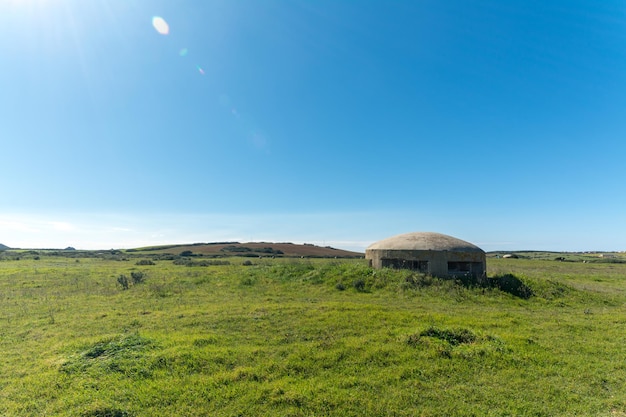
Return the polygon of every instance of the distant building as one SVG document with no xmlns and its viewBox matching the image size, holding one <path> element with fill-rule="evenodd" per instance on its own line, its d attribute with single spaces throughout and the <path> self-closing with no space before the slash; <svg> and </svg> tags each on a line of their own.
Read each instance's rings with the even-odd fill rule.
<svg viewBox="0 0 626 417">
<path fill-rule="evenodd" d="M 470 276 L 481 278 L 486 277 L 486 256 L 484 251 L 471 243 L 443 234 L 428 232 L 415 232 L 394 236 L 374 243 L 367 248 L 365 257 L 369 260 L 370 266 L 376 268 L 399 268 L 413 270 L 440 277 Z"/>
</svg>

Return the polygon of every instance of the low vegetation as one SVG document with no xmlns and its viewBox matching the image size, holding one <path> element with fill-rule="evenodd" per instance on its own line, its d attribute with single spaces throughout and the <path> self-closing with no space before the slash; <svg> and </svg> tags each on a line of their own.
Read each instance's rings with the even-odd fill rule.
<svg viewBox="0 0 626 417">
<path fill-rule="evenodd" d="M 442 280 L 408 271 L 368 268 L 364 260 L 280 259 L 263 258 L 245 262 L 240 258 L 200 265 L 151 258 L 153 265 L 108 252 L 100 257 L 50 256 L 44 253 L 13 255 L 0 259 L 0 416 L 120 416 L 133 417 L 163 415 L 192 416 L 514 416 L 626 416 L 626 333 L 626 264 L 565 262 L 548 259 L 488 259 L 489 278 L 485 283 L 472 280 Z"/>
</svg>

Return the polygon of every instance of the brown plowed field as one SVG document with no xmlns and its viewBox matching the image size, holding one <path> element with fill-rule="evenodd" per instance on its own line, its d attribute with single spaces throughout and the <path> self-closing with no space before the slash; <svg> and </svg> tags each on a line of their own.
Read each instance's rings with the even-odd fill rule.
<svg viewBox="0 0 626 417">
<path fill-rule="evenodd" d="M 265 242 L 250 242 L 246 243 L 216 243 L 162 246 L 157 247 L 141 248 L 135 249 L 130 251 L 139 254 L 143 253 L 150 254 L 171 254 L 178 255 L 186 251 L 190 251 L 194 254 L 201 255 L 248 256 L 274 256 L 297 257 L 356 258 L 364 256 L 363 253 L 355 252 L 328 247 L 322 247 L 309 244 L 277 243 Z"/>
</svg>

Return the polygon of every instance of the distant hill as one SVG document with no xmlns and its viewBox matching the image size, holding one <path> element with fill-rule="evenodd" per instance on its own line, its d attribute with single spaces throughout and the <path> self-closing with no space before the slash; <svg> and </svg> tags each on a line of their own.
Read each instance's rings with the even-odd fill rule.
<svg viewBox="0 0 626 417">
<path fill-rule="evenodd" d="M 3 244 L 0 244 L 0 250 L 7 250 L 11 248 Z"/>
<path fill-rule="evenodd" d="M 143 253 L 150 254 L 170 254 L 179 255 L 185 251 L 185 254 L 211 256 L 243 256 L 248 257 L 267 256 L 290 257 L 339 258 L 358 258 L 364 256 L 364 253 L 355 252 L 333 248 L 329 246 L 322 247 L 311 244 L 275 243 L 267 242 L 250 242 L 246 243 L 232 242 L 219 242 L 215 243 L 202 243 L 160 246 L 132 249 L 126 251 L 139 254 Z"/>
</svg>

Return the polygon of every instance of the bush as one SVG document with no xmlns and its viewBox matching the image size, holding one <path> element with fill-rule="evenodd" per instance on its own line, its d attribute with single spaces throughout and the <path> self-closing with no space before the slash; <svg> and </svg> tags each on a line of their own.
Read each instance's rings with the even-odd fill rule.
<svg viewBox="0 0 626 417">
<path fill-rule="evenodd" d="M 203 261 L 198 261 L 196 262 L 192 261 L 188 261 L 183 264 L 190 267 L 196 266 L 200 266 L 204 267 L 209 266 L 213 266 L 230 265 L 230 262 L 226 260 L 201 260 Z"/>
<path fill-rule="evenodd" d="M 153 261 L 146 259 L 142 260 L 137 261 L 135 265 L 142 266 L 146 266 L 155 265 L 155 263 Z"/>
<path fill-rule="evenodd" d="M 129 281 L 127 276 L 122 274 L 118 276 L 117 281 L 122 287 L 123 290 L 125 290 L 129 289 Z"/>
<path fill-rule="evenodd" d="M 142 272 L 131 272 L 131 276 L 133 284 L 138 284 L 144 281 L 144 273 Z"/>
<path fill-rule="evenodd" d="M 221 248 L 220 251 L 229 252 L 252 252 L 253 250 L 251 248 L 243 246 L 237 246 L 232 245 Z"/>
<path fill-rule="evenodd" d="M 490 286 L 494 287 L 502 291 L 523 299 L 528 299 L 534 295 L 533 290 L 520 279 L 512 274 L 506 274 L 502 275 L 499 275 L 489 279 Z"/>
<path fill-rule="evenodd" d="M 353 281 L 353 287 L 359 292 L 366 292 L 366 282 L 364 279 L 360 278 Z"/>
<path fill-rule="evenodd" d="M 270 254 L 284 254 L 284 252 L 280 250 L 277 250 L 271 247 L 265 247 L 261 249 L 257 249 L 256 252 Z"/>
</svg>

